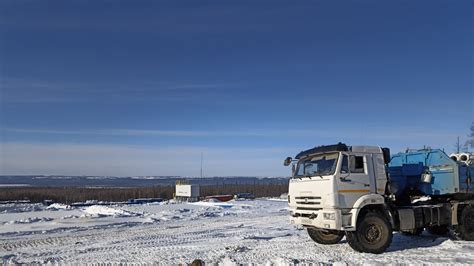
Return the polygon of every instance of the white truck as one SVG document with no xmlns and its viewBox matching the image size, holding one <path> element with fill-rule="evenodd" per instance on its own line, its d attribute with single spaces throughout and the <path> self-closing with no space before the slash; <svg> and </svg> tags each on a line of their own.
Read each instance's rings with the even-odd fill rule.
<svg viewBox="0 0 474 266">
<path fill-rule="evenodd" d="M 440 150 L 425 149 L 400 153 L 391 158 L 389 149 L 371 146 L 350 146 L 340 143 L 335 145 L 321 146 L 300 152 L 294 159 L 287 157 L 283 164 L 287 166 L 292 164 L 293 174 L 290 180 L 288 200 L 291 211 L 291 223 L 306 227 L 309 235 L 315 242 L 322 244 L 337 244 L 345 235 L 350 246 L 358 252 L 381 253 L 385 251 L 391 243 L 393 231 L 399 231 L 405 234 L 418 235 L 425 229 L 434 234 L 446 234 L 450 228 L 454 237 L 466 240 L 474 240 L 474 189 L 470 184 L 474 171 L 472 164 L 457 162 Z"/>
</svg>

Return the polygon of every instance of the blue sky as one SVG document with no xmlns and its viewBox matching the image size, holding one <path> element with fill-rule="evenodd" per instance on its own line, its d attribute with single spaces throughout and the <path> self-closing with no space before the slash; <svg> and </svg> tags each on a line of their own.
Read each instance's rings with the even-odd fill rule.
<svg viewBox="0 0 474 266">
<path fill-rule="evenodd" d="M 199 175 L 200 154 L 204 153 L 204 175 L 241 175 L 286 176 L 291 171 L 282 166 L 282 159 L 309 147 L 340 142 L 388 146 L 394 151 L 425 146 L 445 148 L 450 153 L 458 135 L 464 139 L 474 118 L 473 71 L 473 49 L 474 45 L 472 1 L 67 1 L 6 1 L 0 2 L 0 98 L 0 174 L 135 175 Z"/>
</svg>

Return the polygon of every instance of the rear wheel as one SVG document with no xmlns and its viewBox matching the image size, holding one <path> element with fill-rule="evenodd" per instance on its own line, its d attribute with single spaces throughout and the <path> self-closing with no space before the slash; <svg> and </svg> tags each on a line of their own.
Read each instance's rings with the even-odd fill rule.
<svg viewBox="0 0 474 266">
<path fill-rule="evenodd" d="M 361 252 L 365 252 L 370 253 L 379 254 L 385 251 L 391 243 L 393 234 L 391 225 L 387 219 L 384 215 L 377 212 L 368 212 L 365 216 L 361 217 L 361 218 L 358 222 L 356 231 L 352 232 L 347 232 L 347 239 L 350 246 L 355 250 Z"/>
<path fill-rule="evenodd" d="M 461 218 L 458 225 L 455 230 L 460 239 L 470 241 L 474 241 L 474 206 L 469 205 L 469 206 L 464 207 L 461 214 Z"/>
<path fill-rule="evenodd" d="M 344 236 L 344 232 L 342 231 L 325 231 L 314 228 L 312 228 L 308 227 L 307 229 L 308 233 L 312 240 L 320 244 L 327 244 L 325 245 L 335 244 L 339 243 Z"/>
</svg>

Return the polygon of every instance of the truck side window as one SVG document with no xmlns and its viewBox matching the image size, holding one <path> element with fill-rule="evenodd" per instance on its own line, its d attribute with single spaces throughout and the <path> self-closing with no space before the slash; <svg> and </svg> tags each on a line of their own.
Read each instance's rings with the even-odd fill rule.
<svg viewBox="0 0 474 266">
<path fill-rule="evenodd" d="M 340 172 L 345 174 L 348 173 L 349 173 L 348 158 L 348 156 L 347 155 L 343 155 L 341 168 Z"/>
<path fill-rule="evenodd" d="M 363 156 L 357 156 L 351 155 L 350 158 L 350 172 L 353 173 L 364 173 L 364 167 Z"/>
</svg>

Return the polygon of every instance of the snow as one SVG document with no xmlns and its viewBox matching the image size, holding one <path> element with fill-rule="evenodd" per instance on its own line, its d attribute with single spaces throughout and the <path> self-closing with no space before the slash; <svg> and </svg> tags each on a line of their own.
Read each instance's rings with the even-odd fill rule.
<svg viewBox="0 0 474 266">
<path fill-rule="evenodd" d="M 106 216 L 125 217 L 132 216 L 132 214 L 126 211 L 118 209 L 111 208 L 106 206 L 95 205 L 87 207 L 83 210 L 85 218 L 86 217 L 97 217 Z"/>
<path fill-rule="evenodd" d="M 68 205 L 58 203 L 54 203 L 45 208 L 49 210 L 62 210 L 68 209 L 72 208 Z"/>
<path fill-rule="evenodd" d="M 205 201 L 207 202 L 202 201 L 200 202 L 191 203 L 191 204 L 199 206 L 219 207 L 222 208 L 232 208 L 233 206 L 233 204 L 223 202 L 213 201 Z"/>
<path fill-rule="evenodd" d="M 42 210 L 44 206 L 41 204 L 20 203 L 9 203 L 7 204 L 1 204 L 0 207 L 0 213 L 13 213 L 26 212 L 37 211 Z"/>
<path fill-rule="evenodd" d="M 43 217 L 29 217 L 25 219 L 13 220 L 6 223 L 4 224 L 29 224 L 33 223 L 38 222 L 50 221 L 54 219 L 51 218 Z"/>
<path fill-rule="evenodd" d="M 421 202 L 423 202 L 431 200 L 431 197 L 427 196 L 424 196 L 420 197 L 416 199 L 412 200 L 412 203 Z"/>
<path fill-rule="evenodd" d="M 50 264 L 87 264 L 108 263 L 112 264 L 139 263 L 171 265 L 188 264 L 198 258 L 211 265 L 256 264 L 260 265 L 331 264 L 343 265 L 352 264 L 424 264 L 428 263 L 451 264 L 470 264 L 474 259 L 474 242 L 453 241 L 445 237 L 437 237 L 424 232 L 420 237 L 412 237 L 394 233 L 393 242 L 387 252 L 379 255 L 359 253 L 351 250 L 344 238 L 340 244 L 328 246 L 318 244 L 312 241 L 303 228 L 293 226 L 289 222 L 289 215 L 286 202 L 260 199 L 251 201 L 180 203 L 169 201 L 158 204 L 101 206 L 96 205 L 85 208 L 50 208 L 44 207 L 8 206 L 7 211 L 0 213 L 0 263 Z"/>
</svg>

